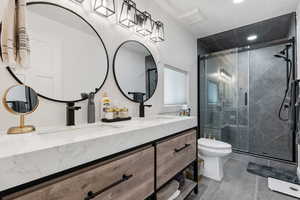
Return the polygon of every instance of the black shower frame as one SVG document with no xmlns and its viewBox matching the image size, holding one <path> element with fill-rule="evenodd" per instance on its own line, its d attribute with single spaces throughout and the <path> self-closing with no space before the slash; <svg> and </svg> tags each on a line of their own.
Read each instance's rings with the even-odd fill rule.
<svg viewBox="0 0 300 200">
<path fill-rule="evenodd" d="M 255 157 L 264 158 L 285 163 L 289 164 L 296 165 L 298 161 L 297 142 L 297 135 L 299 115 L 299 109 L 295 105 L 297 98 L 299 94 L 299 86 L 296 84 L 292 84 L 292 111 L 291 115 L 292 115 L 291 131 L 293 135 L 293 159 L 292 161 L 276 158 L 269 156 L 252 153 L 234 149 L 232 151 L 236 153 L 250 155 Z M 264 48 L 282 44 L 286 44 L 288 43 L 292 44 L 293 51 L 292 56 L 293 54 L 292 75 L 292 83 L 295 83 L 297 80 L 297 72 L 298 74 L 297 67 L 297 47 L 296 43 L 297 41 L 295 37 L 289 39 L 276 40 L 270 42 L 260 43 L 255 45 L 239 48 L 238 52 L 248 51 L 256 49 Z M 201 128 L 201 117 L 200 112 L 201 112 L 200 108 L 201 104 L 201 89 L 200 85 L 201 83 L 200 79 L 201 73 L 200 67 L 201 60 L 206 59 L 208 56 L 201 56 L 198 52 L 197 81 L 197 89 L 198 95 L 197 105 L 198 109 L 197 113 L 198 121 L 198 138 L 205 136 L 200 132 Z"/>
</svg>

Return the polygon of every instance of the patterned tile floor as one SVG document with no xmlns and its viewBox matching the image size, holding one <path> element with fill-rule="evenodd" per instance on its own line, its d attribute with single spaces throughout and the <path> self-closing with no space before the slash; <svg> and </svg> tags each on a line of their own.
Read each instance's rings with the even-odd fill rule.
<svg viewBox="0 0 300 200">
<path fill-rule="evenodd" d="M 217 182 L 209 179 L 203 178 L 200 182 L 199 191 L 199 195 L 191 195 L 187 200 L 295 200 L 297 199 L 277 193 L 270 191 L 267 184 L 267 179 L 259 176 L 253 175 L 247 172 L 247 166 L 248 162 L 243 161 L 230 158 L 226 162 L 224 168 L 224 178 L 222 182 Z"/>
</svg>

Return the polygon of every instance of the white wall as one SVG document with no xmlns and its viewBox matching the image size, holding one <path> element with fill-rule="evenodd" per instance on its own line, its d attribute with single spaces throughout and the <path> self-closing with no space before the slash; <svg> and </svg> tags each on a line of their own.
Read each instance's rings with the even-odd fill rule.
<svg viewBox="0 0 300 200">
<path fill-rule="evenodd" d="M 195 37 L 174 20 L 163 12 L 153 1 L 145 0 L 136 0 L 137 5 L 140 9 L 149 11 L 155 19 L 159 19 L 165 23 L 166 42 L 155 44 L 129 30 L 123 28 L 116 24 L 116 16 L 109 19 L 104 18 L 88 12 L 81 7 L 73 3 L 69 0 L 49 0 L 49 1 L 60 4 L 73 10 L 85 17 L 96 29 L 101 36 L 108 50 L 110 62 L 110 70 L 108 78 L 101 92 L 97 94 L 95 99 L 97 107 L 102 93 L 107 92 L 114 102 L 118 102 L 129 108 L 132 115 L 137 117 L 138 109 L 138 105 L 131 102 L 122 96 L 115 83 L 112 71 L 112 62 L 114 53 L 120 44 L 127 40 L 137 40 L 143 43 L 149 48 L 158 64 L 159 76 L 159 80 L 157 90 L 153 97 L 146 103 L 154 105 L 151 109 L 146 108 L 146 115 L 160 113 L 163 107 L 163 68 L 164 64 L 174 66 L 189 72 L 190 76 L 190 103 L 192 107 L 193 114 L 196 114 L 197 108 L 197 75 L 196 71 L 197 65 L 197 43 Z M 36 125 L 37 127 L 42 126 L 65 125 L 65 109 L 66 105 L 47 101 L 40 99 L 41 101 L 38 110 L 32 115 L 27 117 L 27 122 Z M 0 96 L 2 96 L 5 90 L 12 85 L 17 84 L 14 80 L 8 73 L 2 64 L 0 64 Z M 6 129 L 17 123 L 17 117 L 12 115 L 5 111 L 3 105 L 0 105 L 0 129 Z M 85 109 L 77 112 L 77 123 L 81 123 L 86 122 L 86 102 L 78 104 Z M 118 11 L 121 0 L 117 1 Z M 1 0 L 0 4 L 2 8 L 3 1 Z M 89 7 L 88 4 L 83 7 Z"/>
</svg>

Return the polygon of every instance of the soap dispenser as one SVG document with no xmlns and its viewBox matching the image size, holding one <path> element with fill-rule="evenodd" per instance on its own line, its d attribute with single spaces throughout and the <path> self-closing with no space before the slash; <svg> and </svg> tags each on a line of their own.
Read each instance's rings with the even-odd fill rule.
<svg viewBox="0 0 300 200">
<path fill-rule="evenodd" d="M 94 123 L 96 122 L 95 115 L 95 101 L 94 103 L 95 94 L 96 93 L 92 92 L 88 94 L 85 93 L 81 94 L 83 98 L 89 99 L 88 100 L 88 105 L 87 114 L 88 122 L 89 124 Z"/>
</svg>

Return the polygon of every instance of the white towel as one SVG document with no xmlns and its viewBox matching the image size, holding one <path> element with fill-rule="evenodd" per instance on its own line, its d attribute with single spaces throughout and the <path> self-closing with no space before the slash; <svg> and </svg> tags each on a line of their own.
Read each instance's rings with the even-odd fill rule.
<svg viewBox="0 0 300 200">
<path fill-rule="evenodd" d="M 162 188 L 157 194 L 157 200 L 166 200 L 170 197 L 179 189 L 179 185 L 178 181 L 174 180 L 172 181 Z"/>
<path fill-rule="evenodd" d="M 25 68 L 29 67 L 30 48 L 29 43 L 29 38 L 27 33 L 26 20 L 26 4 L 27 0 L 8 0 L 8 4 L 3 17 L 1 35 L 1 46 L 2 54 L 1 56 L 4 63 L 5 64 L 11 67 L 17 67 L 17 66 Z"/>
<path fill-rule="evenodd" d="M 167 200 L 175 200 L 180 194 L 181 193 L 180 190 L 178 190 Z"/>
<path fill-rule="evenodd" d="M 8 4 L 8 2 L 11 0 L 1 0 L 0 13 L 0 22 L 2 22 L 3 16 Z"/>
</svg>

